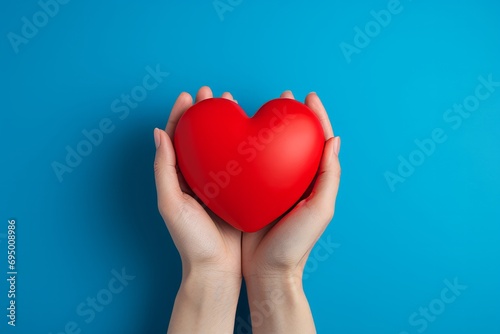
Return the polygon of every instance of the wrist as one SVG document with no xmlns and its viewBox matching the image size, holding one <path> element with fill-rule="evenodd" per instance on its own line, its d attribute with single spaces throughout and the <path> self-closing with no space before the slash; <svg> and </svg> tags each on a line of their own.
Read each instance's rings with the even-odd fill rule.
<svg viewBox="0 0 500 334">
<path fill-rule="evenodd" d="M 280 295 L 280 296 L 293 298 L 294 296 L 303 294 L 302 276 L 294 273 L 257 273 L 259 274 L 246 275 L 245 278 L 247 289 L 259 294 L 269 294 Z"/>
<path fill-rule="evenodd" d="M 204 310 L 212 310 L 215 306 L 219 311 L 231 313 L 234 308 L 234 312 L 235 312 L 241 285 L 237 285 L 235 282 L 203 280 L 201 279 L 188 278 L 182 280 L 178 293 L 179 296 L 190 304 L 195 305 L 199 308 L 200 312 Z"/>
<path fill-rule="evenodd" d="M 197 293 L 201 292 L 206 295 L 221 293 L 221 291 L 226 294 L 234 294 L 239 295 L 242 280 L 241 275 L 236 273 L 225 270 L 212 268 L 208 269 L 198 267 L 192 268 L 183 265 L 183 271 L 181 285 L 181 289 L 186 289 Z"/>
<path fill-rule="evenodd" d="M 256 269 L 244 268 L 247 269 L 243 271 L 244 277 L 247 284 L 250 282 L 259 286 L 265 285 L 291 287 L 295 286 L 302 287 L 302 278 L 303 274 L 301 270 L 296 269 Z"/>
</svg>

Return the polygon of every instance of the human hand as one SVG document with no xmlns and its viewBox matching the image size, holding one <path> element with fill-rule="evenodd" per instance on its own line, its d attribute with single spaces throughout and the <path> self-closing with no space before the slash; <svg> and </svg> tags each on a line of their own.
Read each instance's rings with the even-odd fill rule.
<svg viewBox="0 0 500 334">
<path fill-rule="evenodd" d="M 237 302 L 241 284 L 241 232 L 226 223 L 201 204 L 186 183 L 176 164 L 176 158 L 172 140 L 177 122 L 184 112 L 193 104 L 191 96 L 185 92 L 180 94 L 172 109 L 165 131 L 155 128 L 154 134 L 155 144 L 157 148 L 154 165 L 159 211 L 164 220 L 181 257 L 183 270 L 182 281 L 171 318 L 169 333 L 232 333 Z M 209 87 L 201 87 L 196 96 L 196 102 L 214 97 Z M 223 93 L 222 98 L 233 99 L 230 93 Z M 196 310 L 196 315 L 191 310 Z"/>
<path fill-rule="evenodd" d="M 340 137 L 335 137 L 327 113 L 316 93 L 310 93 L 306 98 L 305 104 L 315 112 L 322 125 L 325 136 L 325 144 L 319 170 L 311 192 L 290 211 L 276 222 L 255 233 L 243 233 L 242 242 L 242 270 L 247 286 L 251 313 L 261 323 L 253 322 L 254 333 L 315 333 L 314 324 L 302 286 L 302 276 L 307 259 L 313 247 L 333 217 L 341 170 L 338 158 L 340 146 Z M 282 93 L 281 98 L 294 98 L 290 91 Z"/>
</svg>

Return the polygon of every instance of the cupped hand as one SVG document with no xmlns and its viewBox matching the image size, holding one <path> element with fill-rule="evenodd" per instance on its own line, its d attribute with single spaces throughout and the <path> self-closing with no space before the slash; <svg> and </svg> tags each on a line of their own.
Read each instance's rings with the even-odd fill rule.
<svg viewBox="0 0 500 334">
<path fill-rule="evenodd" d="M 172 141 L 176 125 L 182 115 L 193 103 L 192 97 L 187 93 L 183 92 L 178 97 L 173 107 L 165 131 L 155 128 L 154 137 L 157 148 L 154 166 L 159 210 L 163 218 L 182 259 L 183 269 L 183 277 L 191 273 L 208 278 L 218 279 L 222 276 L 226 279 L 234 278 L 241 281 L 241 232 L 224 222 L 201 203 L 187 185 L 177 166 L 175 153 Z M 197 93 L 195 103 L 214 96 L 209 87 L 202 87 Z M 221 97 L 233 100 L 231 94 L 225 92 Z"/>
<path fill-rule="evenodd" d="M 297 203 L 293 209 L 273 224 L 255 233 L 243 233 L 242 242 L 242 271 L 247 284 L 252 280 L 282 279 L 288 277 L 300 283 L 307 259 L 313 247 L 324 231 L 333 217 L 341 170 L 338 157 L 340 146 L 340 137 L 334 137 L 333 130 L 326 111 L 318 96 L 314 92 L 306 96 L 305 104 L 315 112 L 323 127 L 325 138 L 325 143 L 322 158 L 316 178 L 310 193 Z M 280 96 L 284 98 L 294 98 L 290 91 L 286 91 Z"/>
</svg>

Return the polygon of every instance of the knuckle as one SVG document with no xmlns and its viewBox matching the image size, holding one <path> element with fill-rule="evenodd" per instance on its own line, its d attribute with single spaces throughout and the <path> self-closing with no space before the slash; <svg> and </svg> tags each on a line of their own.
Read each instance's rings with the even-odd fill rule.
<svg viewBox="0 0 500 334">
<path fill-rule="evenodd" d="M 330 202 L 327 198 L 323 198 L 313 206 L 308 207 L 311 216 L 313 216 L 316 221 L 327 222 L 331 221 L 333 219 L 335 208 L 334 209 L 334 204 Z"/>
<path fill-rule="evenodd" d="M 165 213 L 168 212 L 166 205 L 166 204 L 158 199 L 157 204 L 158 210 L 163 217 Z"/>
<path fill-rule="evenodd" d="M 333 175 L 336 179 L 340 180 L 341 176 L 341 170 L 342 170 L 340 166 L 338 168 L 334 170 Z"/>
<path fill-rule="evenodd" d="M 334 205 L 330 204 L 325 208 L 325 210 L 323 212 L 325 221 L 331 221 L 333 219 L 335 210 Z"/>
<path fill-rule="evenodd" d="M 153 164 L 153 167 L 155 176 L 158 176 L 160 173 L 161 169 L 161 165 L 158 159 L 156 158 Z"/>
</svg>

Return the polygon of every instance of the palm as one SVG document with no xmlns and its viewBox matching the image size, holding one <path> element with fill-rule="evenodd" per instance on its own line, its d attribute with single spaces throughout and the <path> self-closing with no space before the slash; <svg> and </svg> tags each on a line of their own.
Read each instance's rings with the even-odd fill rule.
<svg viewBox="0 0 500 334">
<path fill-rule="evenodd" d="M 217 263 L 231 270 L 241 273 L 240 267 L 241 249 L 241 232 L 232 227 L 217 216 L 209 209 L 203 206 L 194 198 L 188 194 L 184 193 L 185 203 L 184 209 L 185 215 L 184 223 L 192 225 L 185 228 L 187 232 L 184 241 L 190 244 L 190 249 L 195 251 L 198 258 L 202 261 L 208 261 L 213 263 Z"/>
<path fill-rule="evenodd" d="M 165 207 L 164 214 L 167 226 L 182 257 L 194 262 L 215 264 L 218 270 L 231 271 L 241 276 L 241 232 L 228 225 L 202 204 L 189 187 L 183 177 L 175 163 L 175 171 L 177 175 L 177 184 L 170 183 L 167 187 L 177 189 L 176 196 L 165 197 L 164 203 L 159 203 L 160 207 Z M 172 110 L 165 130 L 168 136 L 169 145 L 173 147 L 171 141 L 173 137 L 178 120 L 182 115 L 192 104 L 192 97 L 186 93 L 182 93 L 178 98 Z M 212 93 L 208 87 L 202 87 L 196 97 L 196 102 L 212 97 Z M 223 97 L 233 98 L 226 93 Z"/>
<path fill-rule="evenodd" d="M 315 233 L 304 233 L 304 229 L 296 228 L 299 225 L 309 226 L 315 223 L 314 216 L 312 216 L 305 199 L 299 205 L 282 218 L 264 229 L 255 233 L 243 233 L 242 240 L 242 257 L 243 259 L 242 268 L 244 276 L 251 275 L 258 272 L 261 273 L 271 268 L 277 268 L 285 270 L 296 267 L 303 267 L 313 244 L 320 235 L 322 231 L 318 231 Z"/>
<path fill-rule="evenodd" d="M 323 160 L 313 186 L 293 209 L 268 227 L 255 233 L 244 233 L 242 237 L 242 268 L 244 276 L 254 275 L 276 270 L 287 271 L 296 270 L 301 273 L 312 248 L 323 232 L 333 215 L 333 205 L 335 200 L 338 184 L 332 181 L 340 175 L 332 175 L 332 170 L 326 170 Z M 309 94 L 305 102 L 316 114 L 322 125 L 326 140 L 333 138 L 333 131 L 325 110 L 318 97 L 314 94 Z M 281 95 L 282 98 L 293 98 L 292 92 L 286 92 Z"/>
</svg>

